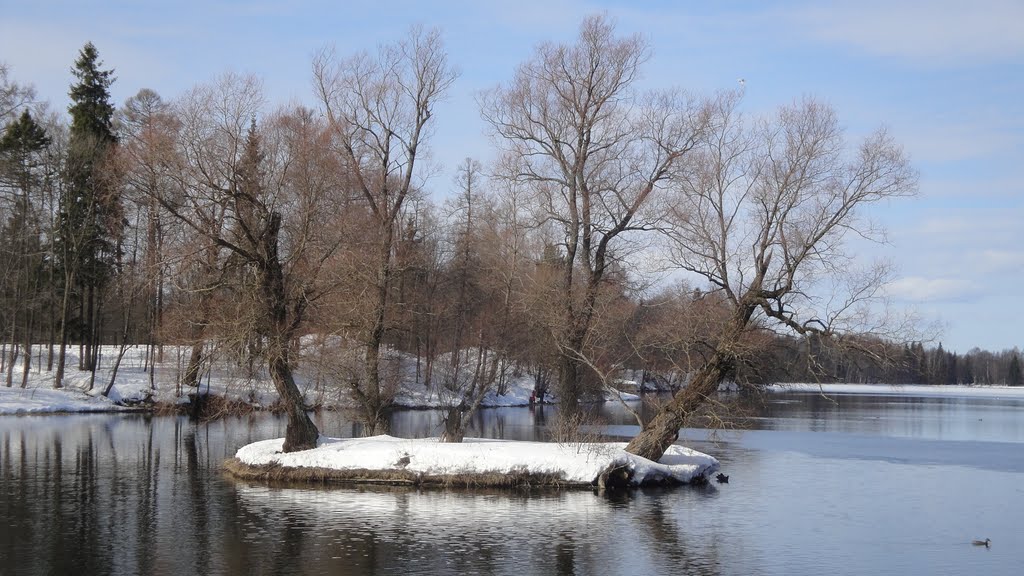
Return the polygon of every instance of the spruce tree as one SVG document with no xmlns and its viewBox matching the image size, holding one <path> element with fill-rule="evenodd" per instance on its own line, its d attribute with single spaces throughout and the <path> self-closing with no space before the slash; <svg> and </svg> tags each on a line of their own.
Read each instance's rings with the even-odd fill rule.
<svg viewBox="0 0 1024 576">
<path fill-rule="evenodd" d="M 1013 353 L 1009 366 L 1007 382 L 1010 386 L 1019 386 L 1024 385 L 1024 375 L 1022 375 L 1022 371 L 1018 354 Z"/>
<path fill-rule="evenodd" d="M 110 100 L 109 89 L 114 80 L 113 70 L 102 70 L 97 49 L 90 41 L 81 50 L 72 72 L 76 80 L 68 92 L 73 104 L 68 108 L 72 118 L 67 162 L 59 208 L 57 236 L 59 261 L 64 271 L 64 294 L 61 311 L 61 347 L 55 384 L 60 387 L 64 368 L 64 346 L 67 342 L 71 307 L 77 305 L 79 312 L 79 335 L 84 345 L 80 357 L 80 368 L 95 370 L 100 321 L 99 311 L 104 287 L 108 282 L 118 255 L 118 237 L 124 224 L 120 198 L 106 162 L 117 140 L 113 128 L 114 107 Z"/>
</svg>

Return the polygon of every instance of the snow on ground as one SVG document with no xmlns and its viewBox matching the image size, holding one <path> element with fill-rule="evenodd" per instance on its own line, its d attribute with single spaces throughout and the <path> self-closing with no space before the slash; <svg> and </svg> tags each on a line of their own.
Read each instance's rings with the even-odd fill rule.
<svg viewBox="0 0 1024 576">
<path fill-rule="evenodd" d="M 53 390 L 53 373 L 41 368 L 46 362 L 45 354 L 41 359 L 34 354 L 26 389 L 20 388 L 22 372 L 20 359 L 12 370 L 12 388 L 0 385 L 0 414 L 100 411 L 119 410 L 119 406 L 153 400 L 172 404 L 186 402 L 188 395 L 198 391 L 178 386 L 190 349 L 186 347 L 164 346 L 164 362 L 158 364 L 152 377 L 145 367 L 145 346 L 128 347 L 118 369 L 115 383 L 108 398 L 103 398 L 101 392 L 109 382 L 118 349 L 113 346 L 101 347 L 100 366 L 90 387 L 90 373 L 78 370 L 78 347 L 67 347 L 65 388 Z M 221 360 L 204 366 L 198 392 L 215 394 L 265 407 L 275 402 L 278 396 L 270 379 L 258 364 L 255 375 L 249 376 L 244 369 Z M 456 398 L 436 384 L 426 388 L 414 356 L 386 351 L 394 365 L 400 385 L 395 398 L 396 406 L 419 408 L 440 408 L 459 403 Z M 344 388 L 331 382 L 331 378 L 315 372 L 316 361 L 305 359 L 298 366 L 295 376 L 308 404 L 333 408 L 344 408 L 351 403 Z M 491 389 L 481 404 L 485 407 L 524 406 L 529 404 L 534 385 L 533 376 L 509 370 L 506 389 L 502 395 Z M 623 400 L 640 400 L 637 395 L 622 393 Z M 617 400 L 614 393 L 608 392 L 605 401 Z M 558 401 L 551 394 L 545 401 Z"/>
<path fill-rule="evenodd" d="M 769 390 L 777 392 L 805 392 L 831 394 L 899 395 L 929 397 L 975 397 L 1024 399 L 1024 387 L 994 386 L 915 385 L 851 384 L 829 384 L 795 383 L 770 385 Z"/>
<path fill-rule="evenodd" d="M 388 436 L 376 436 L 371 438 L 341 439 L 321 437 L 316 448 L 303 452 L 281 453 L 284 439 L 275 439 L 253 443 L 239 449 L 235 455 L 241 462 L 251 465 L 275 464 L 288 467 L 310 467 L 343 470 L 405 470 L 430 476 L 528 472 L 535 474 L 551 474 L 573 483 L 590 483 L 612 465 L 626 465 L 634 471 L 633 483 L 653 482 L 668 478 L 687 483 L 697 476 L 708 476 L 719 468 L 718 460 L 708 455 L 677 445 L 671 445 L 659 464 L 625 452 L 626 443 L 547 443 L 468 438 L 461 443 L 441 443 L 437 438 L 421 439 L 405 439 Z"/>
<path fill-rule="evenodd" d="M 91 395 L 76 388 L 70 388 L 63 390 L 55 390 L 51 388 L 39 388 L 31 387 L 23 389 L 19 387 L 6 388 L 0 386 L 0 414 L 31 414 L 77 412 L 99 412 L 125 410 L 125 408 L 116 404 L 112 399 L 101 396 Z"/>
<path fill-rule="evenodd" d="M 100 367 L 93 378 L 89 371 L 78 370 L 78 346 L 69 346 L 67 350 L 66 369 L 63 389 L 53 389 L 54 372 L 45 370 L 46 357 L 38 358 L 34 355 L 26 388 L 21 388 L 22 370 L 20 359 L 12 371 L 12 386 L 8 388 L 0 384 L 0 414 L 116 411 L 125 410 L 124 404 L 136 404 L 150 399 L 171 403 L 183 402 L 196 389 L 180 389 L 177 385 L 183 356 L 188 349 L 169 346 L 165 347 L 165 361 L 157 366 L 150 383 L 150 374 L 144 367 L 144 346 L 128 347 L 119 366 L 115 383 L 107 398 L 101 395 L 110 381 L 117 352 L 117 346 L 105 346 L 101 348 Z M 202 390 L 238 398 L 251 397 L 257 401 L 270 403 L 276 398 L 269 380 L 248 382 L 221 368 L 216 368 L 203 379 Z"/>
<path fill-rule="evenodd" d="M 119 410 L 121 405 L 129 405 L 151 400 L 168 403 L 183 403 L 196 389 L 182 389 L 178 384 L 188 357 L 189 347 L 164 346 L 164 362 L 158 364 L 152 377 L 145 368 L 145 347 L 129 346 L 120 365 L 115 384 L 108 398 L 102 398 L 101 392 L 109 382 L 117 348 L 110 345 L 102 348 L 100 367 L 90 387 L 90 373 L 78 370 L 77 346 L 68 347 L 67 370 L 64 390 L 53 390 L 53 373 L 40 368 L 45 362 L 34 356 L 26 389 L 21 388 L 21 365 L 19 360 L 12 372 L 12 388 L 0 384 L 0 414 L 106 411 Z M 953 386 L 838 384 L 783 384 L 769 387 L 773 390 L 841 394 L 894 394 L 924 396 L 978 396 L 998 398 L 1024 398 L 1024 387 L 986 386 Z M 214 394 L 264 407 L 273 404 L 278 397 L 271 381 L 260 366 L 251 377 L 244 369 L 221 359 L 204 367 L 198 392 Z M 396 406 L 418 408 L 442 408 L 459 403 L 460 399 L 439 385 L 442 378 L 436 372 L 434 382 L 430 387 L 424 386 L 422 368 L 411 355 L 390 351 L 386 352 L 399 384 L 395 399 Z M 322 373 L 316 373 L 316 360 L 304 356 L 296 371 L 296 380 L 309 405 L 345 409 L 350 401 L 344 388 Z M 528 406 L 534 387 L 534 377 L 527 372 L 507 369 L 504 394 L 491 389 L 482 402 L 482 407 Z M 638 395 L 621 392 L 622 401 L 639 401 Z M 615 393 L 607 391 L 604 401 L 619 401 Z M 317 352 L 329 356 L 336 347 L 326 346 Z M 556 397 L 548 395 L 545 401 L 558 402 Z M 631 382 L 622 380 L 623 387 L 628 388 Z M 311 345 L 303 350 L 314 350 Z"/>
</svg>

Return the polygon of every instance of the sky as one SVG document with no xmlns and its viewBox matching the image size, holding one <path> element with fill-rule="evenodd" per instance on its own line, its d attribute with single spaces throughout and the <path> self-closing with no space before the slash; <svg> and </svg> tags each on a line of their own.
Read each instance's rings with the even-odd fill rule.
<svg viewBox="0 0 1024 576">
<path fill-rule="evenodd" d="M 66 111 L 72 64 L 84 43 L 91 40 L 118 79 L 111 90 L 116 106 L 145 87 L 169 100 L 228 71 L 260 76 L 270 103 L 315 105 L 311 82 L 311 58 L 320 48 L 333 45 L 339 54 L 352 54 L 401 39 L 414 24 L 440 28 L 451 60 L 461 74 L 436 112 L 436 128 L 429 145 L 438 169 L 427 185 L 435 195 L 449 194 L 456 165 L 466 156 L 486 160 L 492 151 L 476 101 L 477 93 L 509 80 L 540 42 L 572 42 L 585 15 L 606 13 L 623 34 L 642 33 L 653 49 L 639 85 L 652 88 L 680 87 L 699 94 L 734 88 L 744 78 L 744 111 L 761 115 L 808 95 L 833 105 L 851 141 L 883 125 L 904 146 L 920 176 L 919 196 L 874 207 L 871 216 L 888 227 L 888 244 L 866 248 L 864 257 L 890 259 L 900 274 L 887 288 L 894 302 L 943 327 L 939 339 L 945 348 L 963 353 L 976 346 L 995 351 L 1024 345 L 1024 307 L 1015 306 L 1024 281 L 1024 8 L 1022 0 L 701 1 L 510 0 L 356 2 L 319 0 L 267 1 L 182 0 L 171 2 L 112 0 L 102 1 L 0 0 L 0 60 L 7 63 L 16 82 L 32 84 L 55 109 Z"/>
</svg>

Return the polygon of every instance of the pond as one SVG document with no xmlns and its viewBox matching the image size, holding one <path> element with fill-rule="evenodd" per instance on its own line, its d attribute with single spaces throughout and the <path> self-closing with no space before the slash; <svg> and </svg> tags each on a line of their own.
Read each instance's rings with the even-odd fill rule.
<svg viewBox="0 0 1024 576">
<path fill-rule="evenodd" d="M 698 488 L 641 491 L 609 500 L 589 492 L 522 493 L 417 491 L 406 489 L 295 489 L 239 483 L 221 476 L 219 464 L 245 443 L 283 435 L 284 421 L 267 414 L 197 423 L 176 417 L 89 415 L 0 418 L 0 575 L 20 574 L 848 574 L 1019 574 L 1024 558 L 1024 402 L 1010 399 L 855 395 L 774 394 L 744 419 L 744 431 L 683 430 L 681 442 L 719 457 L 730 483 Z M 555 417 L 554 407 L 483 410 L 474 421 L 472 435 L 512 439 L 543 439 Z M 407 437 L 439 434 L 439 414 L 430 410 L 395 413 L 392 433 Z M 626 435 L 636 432 L 629 416 L 617 405 L 601 407 L 602 432 Z M 341 437 L 356 435 L 360 429 L 335 412 L 316 416 L 323 433 Z M 972 538 L 992 538 L 991 549 L 971 546 Z"/>
</svg>

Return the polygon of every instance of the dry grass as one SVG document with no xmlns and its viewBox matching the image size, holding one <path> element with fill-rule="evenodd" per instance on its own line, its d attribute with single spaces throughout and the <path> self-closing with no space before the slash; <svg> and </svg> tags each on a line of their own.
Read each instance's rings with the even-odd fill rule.
<svg viewBox="0 0 1024 576">
<path fill-rule="evenodd" d="M 159 402 L 154 404 L 151 409 L 152 413 L 159 416 L 186 415 L 201 421 L 215 420 L 226 417 L 247 415 L 263 409 L 243 400 L 226 398 L 216 394 L 207 395 L 189 395 L 192 401 L 188 403 L 180 403 Z"/>
<path fill-rule="evenodd" d="M 591 483 L 569 482 L 553 474 L 541 474 L 525 472 L 442 475 L 428 475 L 405 470 L 376 470 L 360 469 L 342 470 L 307 467 L 288 467 L 274 464 L 257 466 L 245 464 L 235 457 L 224 462 L 223 468 L 225 472 L 236 479 L 281 484 L 328 485 L 364 484 L 373 485 L 472 489 L 481 488 L 524 489 L 590 489 L 594 487 Z"/>
</svg>

